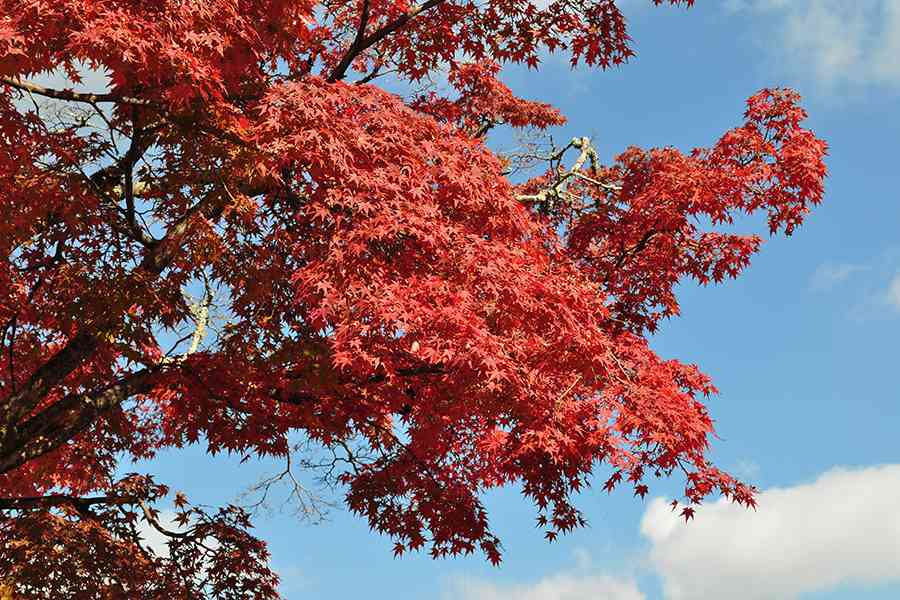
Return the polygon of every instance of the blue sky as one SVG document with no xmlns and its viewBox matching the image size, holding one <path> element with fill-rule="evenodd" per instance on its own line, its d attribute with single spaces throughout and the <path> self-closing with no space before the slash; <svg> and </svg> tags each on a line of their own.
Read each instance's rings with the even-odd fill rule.
<svg viewBox="0 0 900 600">
<path fill-rule="evenodd" d="M 630 64 L 613 71 L 570 71 L 564 57 L 548 57 L 539 73 L 510 68 L 503 78 L 519 95 L 555 103 L 570 119 L 557 138 L 591 135 L 607 159 L 629 145 L 690 147 L 711 144 L 726 130 L 740 123 L 745 99 L 761 88 L 790 85 L 802 93 L 812 129 L 831 144 L 826 200 L 793 237 L 772 239 L 741 279 L 713 288 L 681 287 L 683 317 L 665 323 L 652 342 L 661 355 L 699 364 L 722 392 L 709 403 L 720 437 L 711 453 L 717 464 L 749 479 L 763 491 L 757 513 L 712 502 L 687 526 L 663 509 L 659 498 L 677 496 L 681 480 L 659 483 L 642 503 L 624 488 L 611 494 L 588 490 L 580 499 L 591 525 L 548 545 L 534 526 L 534 509 L 511 488 L 488 496 L 493 526 L 505 543 L 504 564 L 493 569 L 480 556 L 433 562 L 425 556 L 392 557 L 390 541 L 369 531 L 365 522 L 337 507 L 321 525 L 304 524 L 288 511 L 257 516 L 258 533 L 269 542 L 286 598 L 524 600 L 656 600 L 736 599 L 873 600 L 900 597 L 900 370 L 896 342 L 900 329 L 900 173 L 897 163 L 900 118 L 900 0 L 699 0 L 693 9 L 652 8 L 650 0 L 624 1 L 638 55 Z M 160 480 L 187 492 L 194 502 L 225 503 L 277 465 L 250 464 L 237 467 L 235 458 L 208 459 L 200 448 L 164 454 L 154 465 Z M 740 224 L 760 232 L 759 222 Z"/>
</svg>

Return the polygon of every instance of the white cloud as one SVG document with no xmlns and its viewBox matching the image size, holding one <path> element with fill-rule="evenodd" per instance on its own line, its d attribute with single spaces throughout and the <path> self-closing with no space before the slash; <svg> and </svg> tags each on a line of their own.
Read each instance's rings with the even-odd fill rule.
<svg viewBox="0 0 900 600">
<path fill-rule="evenodd" d="M 889 318 L 900 313 L 900 273 L 894 266 L 892 278 L 889 274 L 882 273 L 876 289 L 870 291 L 853 307 L 851 315 L 854 319 L 862 321 L 874 319 Z M 886 279 L 888 284 L 883 284 Z"/>
<path fill-rule="evenodd" d="M 780 600 L 797 598 L 803 593 L 827 589 L 842 584 L 872 584 L 900 582 L 900 505 L 900 464 L 854 470 L 835 468 L 825 473 L 812 483 L 785 488 L 773 488 L 759 494 L 759 509 L 755 512 L 721 500 L 699 509 L 695 520 L 685 524 L 663 499 L 655 499 L 648 508 L 641 523 L 641 532 L 651 541 L 650 562 L 662 578 L 667 600 L 697 600 L 711 598 L 729 598 L 733 600 Z"/>
<path fill-rule="evenodd" d="M 650 501 L 639 528 L 651 546 L 644 557 L 633 562 L 661 577 L 664 600 L 704 600 L 722 598 L 733 600 L 795 600 L 807 594 L 840 586 L 900 584 L 900 508 L 896 500 L 900 495 L 900 463 L 859 469 L 833 468 L 811 483 L 765 490 L 758 495 L 759 508 L 756 512 L 722 500 L 698 508 L 695 519 L 686 524 L 662 497 Z M 646 600 L 647 596 L 639 589 L 635 577 L 627 572 L 607 570 L 593 562 L 587 550 L 576 549 L 570 569 L 548 575 L 536 581 L 505 584 L 463 576 L 449 578 L 442 597 L 447 600 Z"/>
<path fill-rule="evenodd" d="M 548 576 L 532 584 L 523 584 L 501 585 L 469 578 L 457 578 L 452 581 L 449 592 L 444 597 L 456 600 L 587 600 L 592 599 L 615 600 L 645 600 L 646 596 L 639 590 L 634 580 L 609 576 L 572 573 L 561 573 Z"/>
<path fill-rule="evenodd" d="M 144 541 L 144 545 L 156 554 L 163 557 L 169 557 L 169 550 L 166 543 L 169 538 L 160 532 L 145 521 L 141 520 L 138 529 L 141 536 Z M 158 515 L 159 524 L 164 528 L 171 531 L 180 531 L 184 529 L 175 522 L 176 512 L 168 510 L 162 510 Z"/>
<path fill-rule="evenodd" d="M 445 582 L 443 598 L 447 600 L 591 600 L 595 599 L 612 600 L 646 600 L 646 596 L 640 591 L 634 578 L 619 572 L 617 576 L 612 576 L 599 572 L 595 566 L 590 552 L 583 548 L 575 548 L 572 553 L 572 566 L 568 569 L 548 575 L 534 582 L 499 584 L 484 580 L 465 576 L 452 577 Z"/>
<path fill-rule="evenodd" d="M 753 460 L 744 458 L 737 461 L 736 467 L 730 471 L 734 474 L 737 475 L 746 480 L 755 478 L 759 476 L 761 469 L 759 464 Z"/>
<path fill-rule="evenodd" d="M 900 273 L 897 273 L 889 284 L 886 298 L 889 304 L 896 310 L 900 310 Z"/>
<path fill-rule="evenodd" d="M 810 280 L 810 289 L 817 291 L 829 291 L 847 280 L 856 273 L 867 270 L 867 266 L 845 263 L 823 263 L 817 267 Z"/>
<path fill-rule="evenodd" d="M 833 88 L 840 85 L 883 85 L 900 88 L 900 61 L 896 60 L 900 52 L 900 0 L 728 0 L 724 6 L 728 12 L 751 12 L 772 20 L 772 24 L 764 22 L 765 32 L 759 36 L 759 43 L 777 64 L 805 77 L 810 77 L 825 88 Z"/>
</svg>

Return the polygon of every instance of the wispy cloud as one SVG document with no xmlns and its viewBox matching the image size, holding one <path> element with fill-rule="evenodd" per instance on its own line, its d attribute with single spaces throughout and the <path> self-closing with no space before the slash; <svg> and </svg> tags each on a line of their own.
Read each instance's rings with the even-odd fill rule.
<svg viewBox="0 0 900 600">
<path fill-rule="evenodd" d="M 900 89 L 900 10 L 900 0 L 873 0 L 859 1 L 837 0 L 728 0 L 724 6 L 731 12 L 758 15 L 766 30 L 758 36 L 760 45 L 777 66 L 790 70 L 792 74 L 812 79 L 824 88 L 832 89 L 839 86 L 881 85 Z"/>
<path fill-rule="evenodd" d="M 591 553 L 584 548 L 573 549 L 570 567 L 537 580 L 528 582 L 500 583 L 463 575 L 451 577 L 445 580 L 443 600 L 584 600 L 591 599 L 616 600 L 646 600 L 646 596 L 640 590 L 634 577 L 619 571 L 614 575 L 605 572 L 594 563 Z"/>
<path fill-rule="evenodd" d="M 900 268 L 897 264 L 897 258 L 884 260 L 878 265 L 872 268 L 873 276 L 867 277 L 866 289 L 859 292 L 857 300 L 850 310 L 850 316 L 856 320 L 861 321 L 877 320 L 896 317 L 900 312 Z"/>
<path fill-rule="evenodd" d="M 727 598 L 738 600 L 792 599 L 809 592 L 828 589 L 843 584 L 881 584 L 900 580 L 900 516 L 895 499 L 900 496 L 900 464 L 853 470 L 836 468 L 825 473 L 813 483 L 784 488 L 773 488 L 759 494 L 759 509 L 754 512 L 722 500 L 699 509 L 695 520 L 687 524 L 672 512 L 664 499 L 655 499 L 648 508 L 641 523 L 641 532 L 651 541 L 650 562 L 662 578 L 666 600 L 698 600 L 710 598 Z"/>
<path fill-rule="evenodd" d="M 744 458 L 739 460 L 732 472 L 741 477 L 747 479 L 752 479 L 758 477 L 761 471 L 760 465 L 753 460 Z"/>
<path fill-rule="evenodd" d="M 879 256 L 863 263 L 837 262 L 828 261 L 819 265 L 812 274 L 809 281 L 809 289 L 814 292 L 830 292 L 854 278 L 851 290 L 856 298 L 849 311 L 852 318 L 862 321 L 895 317 L 900 311 L 900 253 L 893 247 L 885 251 Z"/>
<path fill-rule="evenodd" d="M 886 295 L 886 299 L 889 305 L 893 307 L 895 310 L 900 311 L 900 273 L 897 273 L 889 283 Z"/>
<path fill-rule="evenodd" d="M 818 266 L 812 276 L 810 282 L 810 289 L 817 291 L 829 291 L 848 280 L 855 274 L 868 269 L 865 265 L 846 263 L 835 263 L 827 262 Z"/>
<path fill-rule="evenodd" d="M 598 575 L 571 573 L 561 573 L 548 576 L 533 583 L 528 583 L 504 585 L 471 578 L 456 578 L 452 580 L 444 597 L 448 599 L 461 600 L 581 600 L 592 599 L 615 600 L 645 600 L 646 596 L 639 590 L 635 581 L 606 575 Z"/>
</svg>

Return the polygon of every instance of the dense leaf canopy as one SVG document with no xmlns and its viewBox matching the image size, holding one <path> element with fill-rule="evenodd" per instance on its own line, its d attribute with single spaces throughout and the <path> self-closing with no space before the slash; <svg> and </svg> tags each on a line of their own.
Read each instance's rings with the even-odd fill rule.
<svg viewBox="0 0 900 600">
<path fill-rule="evenodd" d="M 275 598 L 277 579 L 242 507 L 204 511 L 177 495 L 178 531 L 161 522 L 156 508 L 169 491 L 146 474 L 123 476 L 118 462 L 193 443 L 242 456 L 291 457 L 298 439 L 326 458 L 320 470 L 346 492 L 347 506 L 396 542 L 396 553 L 424 548 L 435 556 L 479 551 L 497 563 L 501 551 L 481 499 L 487 489 L 518 482 L 550 539 L 585 522 L 571 499 L 601 463 L 612 469 L 606 489 L 624 482 L 642 497 L 654 477 L 680 473 L 686 481 L 683 515 L 713 492 L 753 506 L 753 489 L 714 467 L 705 456 L 714 427 L 701 399 L 716 390 L 695 366 L 661 358 L 648 346 L 647 335 L 678 310 L 674 286 L 686 277 L 704 283 L 737 276 L 760 246 L 760 236 L 733 234 L 735 216 L 762 212 L 772 233 L 793 231 L 822 196 L 825 144 L 800 125 L 805 116 L 792 90 L 763 90 L 749 99 L 743 122 L 706 149 L 630 148 L 604 162 L 587 138 L 520 156 L 497 156 L 484 141 L 498 124 L 538 133 L 565 120 L 554 107 L 516 97 L 498 78 L 502 64 L 537 65 L 543 52 L 568 53 L 573 64 L 616 66 L 631 55 L 624 19 L 614 0 L 353 0 L 0 0 L 0 555 L 7 587 L 27 598 Z M 49 72 L 75 82 L 87 71 L 108 75 L 109 87 L 86 93 L 37 83 Z M 169 539 L 169 554 L 153 552 L 140 537 L 152 527 Z M 383 90 L 386 81 L 407 85 L 406 97 Z M 424 84 L 437 73 L 447 75 L 444 88 Z"/>
</svg>

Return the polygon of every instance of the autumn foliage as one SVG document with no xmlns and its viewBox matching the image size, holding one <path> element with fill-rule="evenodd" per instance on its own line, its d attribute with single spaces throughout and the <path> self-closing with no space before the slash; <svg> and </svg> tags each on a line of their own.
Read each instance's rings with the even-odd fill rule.
<svg viewBox="0 0 900 600">
<path fill-rule="evenodd" d="M 245 456 L 289 457 L 298 436 L 318 448 L 350 509 L 395 541 L 397 554 L 423 548 L 435 556 L 479 551 L 497 563 L 501 549 L 481 500 L 484 490 L 518 482 L 550 539 L 585 522 L 571 499 L 601 464 L 613 471 L 603 487 L 625 484 L 644 497 L 653 478 L 679 472 L 686 482 L 683 514 L 714 492 L 753 506 L 753 489 L 711 465 L 705 456 L 714 426 L 701 400 L 716 390 L 697 367 L 657 356 L 646 335 L 679 310 L 674 285 L 687 278 L 705 283 L 737 276 L 760 246 L 760 236 L 733 234 L 735 216 L 762 212 L 772 233 L 791 233 L 822 196 L 825 144 L 802 126 L 805 114 L 792 90 L 763 90 L 749 99 L 742 124 L 697 151 L 629 148 L 607 160 L 583 137 L 524 162 L 490 152 L 484 138 L 498 125 L 541 131 L 565 121 L 549 104 L 517 98 L 498 78 L 503 63 L 538 65 L 542 52 L 567 52 L 574 64 L 616 66 L 631 55 L 623 18 L 614 0 L 426 0 L 325 1 L 299 0 L 0 0 L 0 575 L 25 598 L 276 598 L 277 579 L 242 507 L 204 511 L 176 495 L 177 532 L 159 521 L 157 510 L 173 500 L 150 475 L 125 474 L 121 462 L 192 443 Z M 41 73 L 78 79 L 87 69 L 107 74 L 110 86 L 88 94 L 38 83 Z M 141 537 L 151 527 L 169 539 L 169 555 L 155 553 Z M 446 89 L 419 89 L 429 74 L 447 73 Z M 402 97 L 380 87 L 386 80 L 414 90 Z"/>
</svg>

